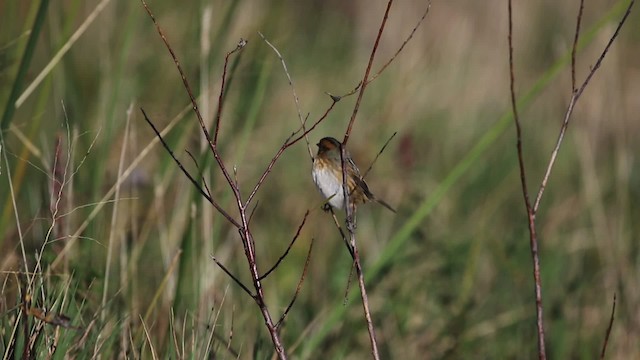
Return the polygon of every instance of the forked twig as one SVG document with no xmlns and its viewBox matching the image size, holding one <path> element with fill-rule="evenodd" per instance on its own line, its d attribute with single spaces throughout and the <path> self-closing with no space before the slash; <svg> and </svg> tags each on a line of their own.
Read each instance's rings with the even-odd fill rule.
<svg viewBox="0 0 640 360">
<path fill-rule="evenodd" d="M 398 49 L 394 55 L 381 67 L 379 71 L 370 78 L 366 80 L 367 85 L 368 84 L 375 80 L 396 58 L 413 37 L 417 30 L 425 19 L 429 12 L 431 7 L 431 0 L 429 0 L 427 7 L 424 11 L 422 16 L 414 27 L 409 35 Z"/>
<path fill-rule="evenodd" d="M 355 236 L 355 207 L 352 207 L 349 198 L 349 192 L 347 184 L 347 170 L 346 161 L 347 157 L 346 148 L 366 87 L 370 83 L 369 76 L 382 34 L 385 27 L 393 0 L 389 0 L 375 40 L 367 66 L 359 87 L 359 93 L 348 125 L 340 149 L 342 172 L 342 188 L 345 204 L 347 231 L 348 229 L 350 239 L 348 247 L 354 260 L 363 306 L 369 336 L 371 345 L 371 351 L 374 359 L 380 359 L 375 333 L 375 329 L 369 307 L 368 297 L 364 280 L 364 276 L 358 251 Z M 430 2 L 423 16 L 411 33 L 393 57 L 381 69 L 371 80 L 372 81 L 392 62 L 410 40 L 419 26 L 427 15 L 430 8 Z"/>
<path fill-rule="evenodd" d="M 556 144 L 553 150 L 538 192 L 533 205 L 531 205 L 527 188 L 523 157 L 521 129 L 516 104 L 514 67 L 513 63 L 512 18 L 512 1 L 508 0 L 508 15 L 509 27 L 508 34 L 511 101 L 516 129 L 518 158 L 523 195 L 527 212 L 531 251 L 533 260 L 533 272 L 535 284 L 539 359 L 546 359 L 544 336 L 543 314 L 540 275 L 540 267 L 536 229 L 536 215 L 539 208 L 540 202 L 546 188 L 550 174 L 555 162 L 572 114 L 576 104 L 591 79 L 602 63 L 611 46 L 617 37 L 636 0 L 631 0 L 615 31 L 579 89 L 576 88 L 575 72 L 576 68 L 576 49 L 579 38 L 583 11 L 583 0 L 580 4 L 571 55 L 571 69 L 572 95 L 561 126 Z"/>
<path fill-rule="evenodd" d="M 218 107 L 214 123 L 214 134 L 212 138 L 205 124 L 186 76 L 176 56 L 159 25 L 144 0 L 141 0 L 145 9 L 155 25 L 181 76 L 185 90 L 188 94 L 203 134 L 208 142 L 209 147 L 235 198 L 240 220 L 236 222 L 218 206 L 214 206 L 233 224 L 237 227 L 248 264 L 253 286 L 255 290 L 254 294 L 223 266 L 215 258 L 214 260 L 241 288 L 251 296 L 259 308 L 271 338 L 275 352 L 281 360 L 287 359 L 286 352 L 265 301 L 264 289 L 259 279 L 260 277 L 258 270 L 254 239 L 249 227 L 249 220 L 247 214 L 248 203 L 243 202 L 238 182 L 231 177 L 218 151 L 217 144 L 224 101 L 225 88 L 229 58 L 232 54 L 242 49 L 247 44 L 246 40 L 241 39 L 235 49 L 226 54 L 222 74 L 222 78 L 218 100 Z M 198 185 L 195 179 L 181 166 L 184 172 L 194 185 Z M 206 199 L 206 194 L 200 186 L 195 186 Z M 145 118 L 151 125 L 151 122 L 145 114 Z M 159 135 L 155 127 L 154 132 Z M 171 155 L 176 160 L 175 155 Z M 168 151 L 172 152 L 167 146 Z"/>
<path fill-rule="evenodd" d="M 537 213 L 540 203 L 542 197 L 547 185 L 551 171 L 554 165 L 567 128 L 576 103 L 589 83 L 594 74 L 600 67 L 611 46 L 617 37 L 621 29 L 628 17 L 635 2 L 635 0 L 631 0 L 622 18 L 618 24 L 614 33 L 608 42 L 595 64 L 591 69 L 579 89 L 574 90 L 561 127 L 558 138 L 550 159 L 544 176 L 534 203 L 533 210 L 534 214 Z M 572 60 L 572 65 L 575 66 L 575 60 Z M 579 32 L 579 27 L 575 30 Z M 577 41 L 578 36 L 574 37 Z M 579 11 L 582 12 L 582 7 Z"/>
<path fill-rule="evenodd" d="M 275 52 L 279 59 L 282 65 L 284 71 L 287 77 L 290 87 L 291 87 L 298 116 L 303 132 L 306 130 L 306 119 L 303 119 L 298 97 L 294 86 L 293 81 L 289 73 L 286 63 L 279 50 L 270 42 L 266 38 L 260 31 L 258 33 L 265 43 Z M 305 133 L 305 139 L 310 157 L 313 161 L 313 155 L 309 140 L 307 135 Z"/>
<path fill-rule="evenodd" d="M 212 198 L 212 194 L 205 178 L 203 174 L 202 169 L 200 169 L 199 165 L 193 154 L 187 149 L 185 149 L 185 151 L 189 156 L 193 162 L 200 175 L 200 178 L 206 191 L 210 198 Z"/>
<path fill-rule="evenodd" d="M 181 162 L 175 155 L 173 151 L 170 147 L 166 142 L 154 124 L 147 115 L 145 111 L 141 108 L 141 112 L 142 112 L 146 122 L 148 123 L 160 141 L 165 149 L 169 154 L 180 169 L 191 182 L 196 189 L 219 211 L 230 223 L 239 228 L 240 224 L 232 217 L 228 214 L 226 210 L 221 207 L 217 202 L 213 200 L 198 183 L 196 179 L 188 172 Z"/>
<path fill-rule="evenodd" d="M 332 97 L 332 102 L 319 119 L 308 129 L 304 130 L 302 134 L 294 138 L 297 131 L 292 133 L 284 142 L 283 144 L 273 157 L 257 182 L 249 196 L 244 204 L 244 207 L 248 207 L 259 189 L 271 171 L 277 160 L 279 159 L 286 149 L 293 145 L 305 137 L 309 133 L 315 129 L 317 125 L 327 118 L 328 115 L 339 100 Z"/>
<path fill-rule="evenodd" d="M 393 2 L 393 0 L 389 0 L 380 26 L 378 32 L 375 42 L 370 55 L 369 61 L 362 79 L 359 93 L 345 134 L 342 144 L 346 146 L 351 133 L 352 128 L 356 118 L 363 95 L 368 83 L 369 74 L 378 48 L 379 43 L 387 21 L 389 12 Z"/>
<path fill-rule="evenodd" d="M 516 130 L 518 163 L 519 167 L 521 184 L 528 221 L 528 228 L 530 236 L 530 246 L 533 263 L 534 288 L 536 307 L 536 320 L 538 344 L 538 356 L 540 360 L 546 359 L 546 352 L 544 328 L 543 308 L 541 286 L 540 265 L 538 249 L 538 241 L 535 224 L 535 216 L 530 202 L 523 157 L 522 142 L 522 133 L 517 108 L 517 104 L 515 92 L 515 80 L 513 56 L 513 46 L 512 1 L 508 0 L 508 33 L 510 84 L 511 103 Z"/>
<path fill-rule="evenodd" d="M 167 39 L 152 13 L 147 5 L 145 0 L 141 0 L 146 11 L 156 27 L 158 33 L 162 39 L 173 60 L 176 67 L 179 72 L 185 89 L 191 101 L 194 112 L 198 120 L 201 130 L 207 141 L 210 149 L 224 176 L 236 197 L 239 195 L 238 189 L 234 189 L 233 181 L 224 163 L 217 150 L 217 140 L 223 107 L 222 99 L 224 94 L 228 62 L 230 56 L 245 47 L 247 43 L 243 38 L 239 41 L 235 49 L 226 54 L 223 69 L 221 85 L 219 97 L 218 109 L 216 114 L 215 123 L 214 137 L 212 138 L 200 112 L 195 98 L 186 76 L 178 59 L 170 45 Z"/>
<path fill-rule="evenodd" d="M 366 84 L 368 85 L 379 77 L 386 69 L 397 57 L 402 51 L 405 47 L 412 39 L 415 33 L 422 23 L 428 14 L 430 10 L 431 6 L 431 0 L 429 0 L 427 7 L 424 12 L 422 16 L 418 21 L 410 33 L 396 52 L 376 73 L 368 79 L 366 79 Z M 341 96 L 337 96 L 332 94 L 328 92 L 324 92 L 337 102 L 343 97 L 350 96 L 356 93 L 360 88 L 364 81 L 360 81 L 353 90 L 348 93 Z"/>
</svg>

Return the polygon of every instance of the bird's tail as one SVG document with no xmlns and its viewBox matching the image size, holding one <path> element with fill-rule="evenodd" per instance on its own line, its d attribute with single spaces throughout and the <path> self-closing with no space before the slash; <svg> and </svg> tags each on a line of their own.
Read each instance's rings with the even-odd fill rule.
<svg viewBox="0 0 640 360">
<path fill-rule="evenodd" d="M 396 210 L 383 200 L 376 198 L 374 200 L 381 205 L 388 209 L 394 213 L 397 213 Z"/>
</svg>

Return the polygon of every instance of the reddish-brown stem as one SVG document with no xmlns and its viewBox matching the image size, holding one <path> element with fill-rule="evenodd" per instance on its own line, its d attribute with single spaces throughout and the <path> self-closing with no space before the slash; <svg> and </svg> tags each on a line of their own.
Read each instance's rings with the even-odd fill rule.
<svg viewBox="0 0 640 360">
<path fill-rule="evenodd" d="M 313 237 L 310 243 L 309 248 L 305 262 L 304 268 L 296 288 L 296 290 L 290 302 L 283 313 L 279 320 L 276 324 L 276 328 L 280 328 L 281 325 L 285 319 L 293 305 L 300 291 L 306 275 L 310 261 L 314 241 Z"/>
<path fill-rule="evenodd" d="M 373 322 L 369 306 L 368 297 L 364 281 L 364 277 L 356 242 L 355 231 L 356 226 L 355 211 L 355 206 L 351 206 L 347 182 L 346 161 L 347 157 L 346 148 L 342 143 L 340 148 L 342 171 L 342 187 L 344 199 L 344 206 L 346 213 L 346 226 L 349 233 L 350 242 L 349 243 L 356 269 L 363 307 L 369 336 L 371 345 L 372 357 L 377 360 L 380 359 L 375 332 L 375 328 Z"/>
<path fill-rule="evenodd" d="M 254 243 L 251 233 L 247 227 L 247 220 L 244 212 L 241 213 L 243 227 L 241 230 L 241 236 L 246 245 L 245 248 L 250 272 L 256 292 L 254 299 L 260 310 L 264 319 L 267 328 L 271 337 L 273 345 L 279 359 L 283 360 L 287 359 L 287 356 L 280 338 L 277 327 L 274 323 L 264 299 L 265 297 L 262 285 L 259 279 L 260 276 L 257 268 Z"/>
<path fill-rule="evenodd" d="M 363 95 L 367 85 L 370 71 L 378 48 L 379 43 L 387 21 L 389 12 L 393 2 L 393 0 L 389 0 L 380 26 L 378 32 L 371 54 L 369 60 L 365 73 L 362 80 L 362 85 L 359 92 L 358 97 L 354 106 L 354 109 L 346 131 L 342 144 L 346 146 L 352 130 L 353 125 L 355 121 Z"/>
<path fill-rule="evenodd" d="M 195 114 L 197 118 L 203 134 L 208 142 L 209 147 L 225 178 L 233 191 L 234 185 L 233 180 L 228 172 L 224 163 L 217 150 L 217 137 L 222 111 L 224 88 L 229 57 L 236 52 L 244 48 L 247 43 L 245 39 L 240 40 L 235 49 L 226 54 L 223 69 L 222 79 L 217 113 L 214 134 L 215 138 L 212 139 L 201 114 L 192 90 L 180 63 L 158 23 L 147 5 L 145 0 L 141 0 L 144 7 L 156 27 L 158 33 L 162 39 L 173 60 L 176 67 L 180 74 L 184 87 L 188 94 Z"/>
<path fill-rule="evenodd" d="M 354 256 L 353 249 L 352 249 L 348 239 L 345 234 L 342 228 L 332 207 L 329 208 L 329 209 L 331 213 L 334 223 L 340 234 L 353 260 Z"/>
<path fill-rule="evenodd" d="M 215 257 L 211 256 L 212 260 L 235 282 L 250 296 L 255 299 L 255 295 L 251 293 L 247 286 L 246 286 L 229 270 L 218 260 Z"/>
<path fill-rule="evenodd" d="M 194 96 L 185 74 L 176 56 L 145 1 L 141 0 L 144 7 L 154 23 L 159 34 L 163 40 L 182 78 L 184 87 L 190 97 L 193 109 L 200 125 L 202 132 L 207 140 L 210 150 L 234 195 L 240 218 L 240 224 L 227 215 L 227 217 L 238 229 L 248 263 L 249 270 L 256 293 L 252 295 L 250 291 L 242 283 L 217 261 L 218 265 L 248 293 L 253 297 L 259 307 L 272 340 L 275 351 L 280 359 L 287 359 L 286 354 L 278 333 L 264 300 L 265 298 L 258 271 L 254 240 L 248 226 L 247 206 L 243 203 L 238 182 L 232 179 L 217 149 L 217 141 L 222 113 L 228 62 L 230 55 L 240 50 L 246 45 L 246 41 L 241 39 L 236 48 L 226 54 L 224 64 L 217 112 L 215 120 L 214 138 L 212 139 L 201 115 Z M 170 149 L 163 141 L 166 147 L 183 171 L 199 190 L 203 196 L 207 197 L 207 195 L 192 177 L 177 160 Z M 215 206 L 221 213 L 225 214 L 220 207 Z M 145 119 L 150 123 L 145 113 Z M 159 137 L 160 134 L 154 129 Z"/>
<path fill-rule="evenodd" d="M 303 119 L 299 99 L 296 92 L 293 82 L 292 78 L 289 73 L 286 63 L 279 50 L 269 41 L 266 38 L 260 31 L 258 33 L 265 43 L 275 52 L 281 63 L 289 84 L 292 90 L 292 93 L 297 112 L 298 117 L 301 124 L 302 130 L 305 131 L 306 119 Z M 311 159 L 313 158 L 310 142 L 307 136 L 305 134 L 305 138 L 307 149 Z"/>
<path fill-rule="evenodd" d="M 253 199 L 262 184 L 263 183 L 277 161 L 287 148 L 293 145 L 305 137 L 309 133 L 315 129 L 317 125 L 325 119 L 334 107 L 336 103 L 339 99 L 337 100 L 332 98 L 332 102 L 331 104 L 324 113 L 311 127 L 307 129 L 300 135 L 292 140 L 290 139 L 297 133 L 294 133 L 287 138 L 284 143 L 276 153 L 261 176 L 247 199 L 245 203 L 245 207 L 247 207 Z"/>
<path fill-rule="evenodd" d="M 204 188 L 209 196 L 212 199 L 212 195 L 209 187 L 206 180 L 202 174 L 202 170 L 201 170 L 197 161 L 194 156 L 189 150 L 185 149 L 185 151 L 189 156 L 190 157 L 199 173 L 201 181 L 202 181 Z"/>
<path fill-rule="evenodd" d="M 230 223 L 239 228 L 240 224 L 232 217 L 211 197 L 205 191 L 198 183 L 196 179 L 189 173 L 177 157 L 161 135 L 159 131 L 155 126 L 148 116 L 145 111 L 141 107 L 141 112 L 142 112 L 146 122 L 148 123 L 162 144 L 165 149 L 170 155 L 174 161 L 180 169 L 191 182 L 196 189 L 202 194 L 205 199 L 215 207 L 218 212 L 224 216 Z"/>
<path fill-rule="evenodd" d="M 422 23 L 428 14 L 430 10 L 431 6 L 431 0 L 429 0 L 426 8 L 422 16 L 414 27 L 409 35 L 398 49 L 394 55 L 381 67 L 379 71 L 366 81 L 367 85 L 373 81 L 391 64 L 413 37 L 415 33 Z"/>
<path fill-rule="evenodd" d="M 223 75 L 221 79 L 221 84 L 220 91 L 218 99 L 218 106 L 216 114 L 215 122 L 214 135 L 212 147 L 213 148 L 217 147 L 217 143 L 220 125 L 222 111 L 224 102 L 223 99 L 226 82 L 226 76 L 228 64 L 228 60 L 231 55 L 236 52 L 240 50 L 246 46 L 247 42 L 245 39 L 241 39 L 237 45 L 236 49 L 231 51 L 226 54 L 224 64 L 223 71 Z M 203 127 L 203 132 L 206 136 L 209 141 L 211 141 L 206 128 Z"/>
<path fill-rule="evenodd" d="M 576 67 L 575 62 L 575 58 L 580 32 L 581 23 L 584 6 L 584 0 L 581 0 L 578 14 L 577 18 L 576 27 L 573 44 L 572 48 L 571 59 L 571 68 L 572 90 L 572 95 L 576 90 L 576 82 L 575 69 Z"/>
<path fill-rule="evenodd" d="M 397 134 L 397 132 L 394 132 L 390 137 L 384 144 L 373 160 L 370 165 L 364 173 L 363 173 L 362 177 L 364 180 L 368 174 L 371 170 L 374 164 L 375 164 L 379 157 L 384 151 L 390 142 Z"/>
<path fill-rule="evenodd" d="M 355 240 L 355 236 L 354 232 L 350 231 L 351 245 L 353 250 L 354 260 L 362 301 L 370 340 L 372 349 L 372 355 L 374 359 L 380 359 L 375 332 L 375 329 L 369 305 L 367 292 L 364 280 L 364 275 L 357 246 Z"/>
<path fill-rule="evenodd" d="M 511 103 L 516 130 L 517 144 L 517 152 L 522 190 L 528 221 L 528 226 L 530 237 L 530 246 L 533 263 L 533 269 L 535 300 L 536 304 L 536 319 L 538 343 L 538 356 L 541 360 L 546 359 L 545 339 L 543 313 L 540 270 L 540 265 L 538 249 L 538 242 L 535 224 L 535 215 L 531 206 L 527 186 L 522 146 L 522 134 L 517 109 L 515 90 L 515 80 L 513 56 L 513 45 L 512 36 L 513 32 L 512 19 L 512 1 L 508 0 L 508 33 L 510 84 Z"/>
<path fill-rule="evenodd" d="M 294 244 L 298 238 L 302 229 L 304 226 L 310 211 L 307 210 L 302 221 L 297 230 L 292 240 L 284 252 L 279 258 L 274 265 L 261 276 L 260 275 L 259 280 L 262 280 L 275 270 L 288 254 Z"/>
<path fill-rule="evenodd" d="M 531 249 L 533 260 L 537 317 L 539 359 L 546 359 L 544 336 L 540 274 L 540 269 L 536 228 L 536 215 L 543 195 L 562 143 L 573 111 L 578 100 L 593 76 L 600 66 L 626 20 L 636 0 L 630 2 L 624 15 L 620 21 L 615 31 L 579 89 L 576 88 L 576 80 L 575 76 L 576 66 L 576 51 L 579 38 L 583 8 L 583 1 L 581 1 L 577 17 L 577 21 L 571 57 L 572 96 L 564 117 L 557 141 L 548 164 L 533 206 L 531 205 L 528 194 L 522 151 L 521 129 L 517 111 L 515 93 L 515 81 L 513 61 L 512 22 L 512 2 L 508 0 L 508 14 L 509 26 L 508 33 L 511 100 L 516 127 L 518 159 L 520 168 L 520 175 L 527 214 Z M 607 333 L 603 350 L 603 355 L 609 334 Z"/>
<path fill-rule="evenodd" d="M 614 320 L 616 305 L 616 295 L 614 292 L 613 301 L 613 302 L 611 314 L 608 326 L 606 331 L 604 340 L 603 345 L 600 356 L 600 359 L 604 359 L 610 336 L 611 333 Z"/>
<path fill-rule="evenodd" d="M 534 216 L 537 213 L 540 203 L 548 182 L 551 171 L 554 165 L 572 114 L 574 109 L 575 105 L 587 86 L 595 73 L 599 68 L 614 41 L 617 37 L 621 29 L 628 17 L 635 2 L 635 0 L 631 0 L 613 35 L 608 42 L 595 64 L 591 69 L 581 86 L 578 90 L 573 91 L 572 96 L 563 121 L 556 144 L 552 153 L 537 195 L 533 207 Z M 577 40 L 579 36 L 575 35 L 575 40 Z M 575 60 L 572 60 L 572 64 L 575 64 Z M 575 69 L 571 70 L 574 74 Z"/>
</svg>

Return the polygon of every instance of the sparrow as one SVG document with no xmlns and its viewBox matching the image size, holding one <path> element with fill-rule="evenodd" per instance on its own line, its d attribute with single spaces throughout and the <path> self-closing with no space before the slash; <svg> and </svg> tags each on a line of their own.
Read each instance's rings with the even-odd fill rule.
<svg viewBox="0 0 640 360">
<path fill-rule="evenodd" d="M 342 209 L 345 203 L 342 185 L 343 181 L 341 154 L 342 145 L 337 139 L 330 137 L 326 137 L 321 139 L 317 145 L 318 149 L 317 156 L 313 159 L 312 176 L 315 183 L 319 190 L 325 198 L 329 199 L 328 204 L 333 207 L 338 209 Z M 389 204 L 382 200 L 375 197 L 362 177 L 359 170 L 348 151 L 345 151 L 346 155 L 345 161 L 347 186 L 349 193 L 349 204 L 354 211 L 358 204 L 374 201 L 382 205 L 394 213 L 397 213 Z"/>
</svg>

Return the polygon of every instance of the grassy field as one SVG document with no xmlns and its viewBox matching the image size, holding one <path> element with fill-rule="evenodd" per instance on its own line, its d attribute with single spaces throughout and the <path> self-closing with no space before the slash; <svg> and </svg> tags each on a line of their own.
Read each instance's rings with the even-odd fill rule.
<svg viewBox="0 0 640 360">
<path fill-rule="evenodd" d="M 52 1 L 39 16 L 40 1 L 0 1 L 0 108 L 3 112 L 0 163 L 0 348 L 3 358 L 44 358 L 109 358 L 272 359 L 274 349 L 256 303 L 211 260 L 213 255 L 245 283 L 251 283 L 239 233 L 194 189 L 157 140 L 138 108 L 144 108 L 189 171 L 203 174 L 214 198 L 235 218 L 238 212 L 231 190 L 207 149 L 177 69 L 140 2 L 116 0 Z M 382 359 L 528 359 L 537 357 L 532 264 L 510 104 L 506 1 L 447 1 L 435 1 L 425 21 L 397 59 L 366 89 L 349 143 L 350 152 L 365 170 L 392 133 L 398 132 L 366 178 L 373 192 L 399 210 L 395 215 L 375 204 L 359 207 L 357 235 Z M 577 106 L 537 216 L 547 353 L 551 359 L 591 359 L 599 357 L 616 294 L 617 306 L 606 359 L 640 358 L 640 163 L 640 62 L 640 16 L 636 7 Z M 245 200 L 282 142 L 301 126 L 290 86 L 277 55 L 257 34 L 261 31 L 282 53 L 292 77 L 303 115 L 315 122 L 332 102 L 327 94 L 346 94 L 361 81 L 386 5 L 386 1 L 208 1 L 180 2 L 152 0 L 149 4 L 180 61 L 209 126 L 217 110 L 224 56 L 244 37 L 250 42 L 230 60 L 218 148 L 229 169 L 234 169 Z M 285 349 L 294 359 L 363 359 L 371 354 L 357 283 L 348 284 L 352 261 L 311 179 L 311 164 L 304 140 L 287 149 L 256 196 L 251 224 L 260 269 L 267 270 L 285 251 L 308 209 L 309 217 L 289 255 L 264 283 L 267 305 L 278 318 L 295 293 L 311 241 L 314 245 L 304 283 L 280 331 Z M 527 178 L 532 196 L 538 190 L 571 95 L 570 55 L 579 1 L 514 2 L 514 60 Z M 586 2 L 575 74 L 581 83 L 612 35 L 629 1 Z M 373 67 L 376 72 L 400 47 L 426 8 L 426 2 L 410 0 L 394 3 Z M 341 100 L 310 136 L 311 146 L 326 135 L 342 139 L 356 100 L 354 95 Z M 30 54 L 30 35 L 39 32 Z M 185 149 L 197 158 L 197 169 Z"/>
</svg>

